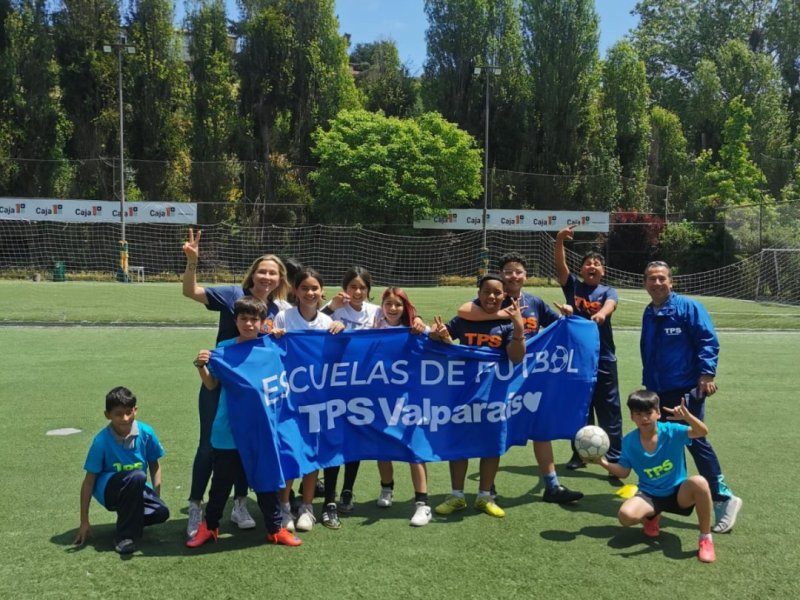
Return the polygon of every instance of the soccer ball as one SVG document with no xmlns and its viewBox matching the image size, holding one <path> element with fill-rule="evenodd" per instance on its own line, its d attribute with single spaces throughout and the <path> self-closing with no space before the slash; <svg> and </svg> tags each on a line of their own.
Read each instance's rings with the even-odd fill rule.
<svg viewBox="0 0 800 600">
<path fill-rule="evenodd" d="M 610 446 L 610 442 L 606 433 L 602 428 L 593 425 L 589 425 L 579 429 L 574 438 L 574 443 L 576 451 L 581 458 L 590 462 L 600 458 L 605 455 Z"/>
</svg>

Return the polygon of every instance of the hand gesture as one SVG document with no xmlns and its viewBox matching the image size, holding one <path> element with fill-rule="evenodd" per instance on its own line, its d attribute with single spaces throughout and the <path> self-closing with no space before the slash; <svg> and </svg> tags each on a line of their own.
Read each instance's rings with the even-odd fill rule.
<svg viewBox="0 0 800 600">
<path fill-rule="evenodd" d="M 431 338 L 446 343 L 452 343 L 452 339 L 448 330 L 441 317 L 438 315 L 434 317 L 434 323 L 429 334 Z"/>
<path fill-rule="evenodd" d="M 685 398 L 682 398 L 680 405 L 674 408 L 662 407 L 662 409 L 668 413 L 667 420 L 676 421 L 685 420 L 686 415 L 688 415 L 689 411 L 685 403 Z"/>
<path fill-rule="evenodd" d="M 86 523 L 81 523 L 78 530 L 75 538 L 73 542 L 74 545 L 79 546 L 83 545 L 86 541 L 90 533 L 90 525 L 87 521 Z"/>
<path fill-rule="evenodd" d="M 510 306 L 506 307 L 506 311 L 512 321 L 515 325 L 519 325 L 524 332 L 525 321 L 522 315 L 522 309 L 517 298 L 512 298 Z"/>
<path fill-rule="evenodd" d="M 572 306 L 568 304 L 561 304 L 557 302 L 554 302 L 554 305 L 559 311 L 563 316 L 570 317 L 574 316 L 574 310 Z"/>
<path fill-rule="evenodd" d="M 350 299 L 348 294 L 344 291 L 340 291 L 331 301 L 329 307 L 333 311 L 337 310 L 348 304 Z"/>
<path fill-rule="evenodd" d="M 563 242 L 565 240 L 574 240 L 574 228 L 577 226 L 573 224 L 568 226 L 561 230 L 557 234 L 556 239 Z"/>
<path fill-rule="evenodd" d="M 199 257 L 199 243 L 202 231 L 197 229 L 196 236 L 192 228 L 189 228 L 187 241 L 183 243 L 182 249 L 187 258 L 188 261 L 192 262 L 192 261 L 196 262 Z"/>
</svg>

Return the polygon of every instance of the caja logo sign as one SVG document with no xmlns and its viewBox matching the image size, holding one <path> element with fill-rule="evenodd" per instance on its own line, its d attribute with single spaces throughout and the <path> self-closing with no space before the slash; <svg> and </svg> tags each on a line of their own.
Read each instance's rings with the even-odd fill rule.
<svg viewBox="0 0 800 600">
<path fill-rule="evenodd" d="M 12 206 L 0 206 L 0 214 L 13 215 L 26 214 L 26 203 L 17 203 Z"/>
</svg>

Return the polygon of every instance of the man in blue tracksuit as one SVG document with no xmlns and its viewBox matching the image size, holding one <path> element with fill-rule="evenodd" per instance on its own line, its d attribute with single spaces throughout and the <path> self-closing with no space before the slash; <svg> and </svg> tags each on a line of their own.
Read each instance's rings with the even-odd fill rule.
<svg viewBox="0 0 800 600">
<path fill-rule="evenodd" d="M 662 407 L 676 408 L 684 397 L 691 413 L 704 421 L 705 399 L 717 391 L 715 377 L 719 352 L 719 342 L 709 315 L 700 303 L 672 291 L 672 281 L 669 266 L 660 260 L 647 264 L 644 275 L 644 286 L 652 301 L 644 310 L 640 344 L 643 372 L 643 383 L 647 389 L 658 393 Z M 708 481 L 715 504 L 716 522 L 712 530 L 717 533 L 725 533 L 733 528 L 742 500 L 732 494 L 725 482 L 718 459 L 710 443 L 704 437 L 694 439 L 689 447 L 699 473 Z"/>
</svg>

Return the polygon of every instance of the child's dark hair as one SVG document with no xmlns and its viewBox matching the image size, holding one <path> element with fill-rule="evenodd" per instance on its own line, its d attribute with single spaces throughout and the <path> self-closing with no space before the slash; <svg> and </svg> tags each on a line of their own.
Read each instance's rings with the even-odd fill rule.
<svg viewBox="0 0 800 600">
<path fill-rule="evenodd" d="M 637 390 L 629 395 L 627 402 L 627 406 L 631 412 L 641 412 L 645 413 L 650 412 L 653 410 L 659 410 L 660 404 L 660 400 L 658 394 L 652 391 L 646 390 Z"/>
<path fill-rule="evenodd" d="M 320 274 L 314 269 L 310 267 L 304 267 L 298 271 L 292 281 L 293 283 L 293 287 L 296 288 L 306 280 L 310 278 L 316 279 L 319 284 L 321 288 L 324 288 L 324 283 L 322 278 Z"/>
<path fill-rule="evenodd" d="M 133 392 L 127 388 L 119 385 L 108 392 L 105 399 L 105 409 L 107 413 L 117 407 L 130 408 L 136 407 L 137 399 Z"/>
<path fill-rule="evenodd" d="M 605 259 L 603 255 L 596 251 L 589 251 L 584 254 L 581 260 L 581 265 L 585 264 L 587 260 L 592 259 L 599 261 L 602 266 L 605 266 Z"/>
<path fill-rule="evenodd" d="M 342 282 L 342 289 L 346 290 L 347 286 L 356 278 L 361 278 L 364 282 L 367 288 L 367 296 L 369 297 L 372 285 L 372 277 L 368 270 L 359 266 L 354 266 L 347 270 L 344 275 Z"/>
<path fill-rule="evenodd" d="M 384 292 L 381 299 L 381 306 L 389 295 L 393 295 L 399 298 L 403 304 L 404 308 L 403 314 L 401 318 L 401 322 L 405 327 L 410 327 L 416 317 L 416 309 L 414 305 L 410 300 L 405 291 L 397 287 L 389 287 Z"/>
<path fill-rule="evenodd" d="M 267 307 L 265 303 L 258 299 L 252 296 L 243 296 L 234 303 L 233 317 L 235 318 L 240 315 L 253 316 L 258 316 L 261 320 L 265 320 L 267 317 Z"/>
<path fill-rule="evenodd" d="M 498 260 L 498 266 L 501 271 L 507 263 L 511 262 L 515 262 L 520 263 L 527 271 L 527 261 L 524 255 L 517 252 L 510 252 L 501 256 Z"/>
<path fill-rule="evenodd" d="M 505 281 L 499 274 L 489 273 L 480 278 L 477 285 L 478 289 L 482 289 L 483 284 L 488 281 L 497 281 L 501 283 L 505 288 Z"/>
<path fill-rule="evenodd" d="M 298 273 L 304 269 L 304 265 L 296 258 L 291 257 L 284 260 L 284 265 L 286 269 L 287 275 L 287 280 L 293 284 L 296 277 Z"/>
</svg>

